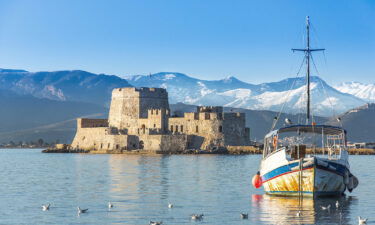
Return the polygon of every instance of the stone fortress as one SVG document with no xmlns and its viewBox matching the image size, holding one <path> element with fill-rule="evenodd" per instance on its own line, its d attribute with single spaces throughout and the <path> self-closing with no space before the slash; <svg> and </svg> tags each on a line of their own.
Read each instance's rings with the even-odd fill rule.
<svg viewBox="0 0 375 225">
<path fill-rule="evenodd" d="M 160 153 L 164 154 L 175 153 L 179 153 L 188 150 L 210 150 L 225 149 L 229 146 L 245 146 L 250 144 L 249 136 L 250 130 L 245 127 L 245 114 L 236 112 L 226 113 L 223 112 L 223 107 L 197 106 L 197 112 L 184 113 L 182 117 L 171 116 L 168 99 L 168 94 L 166 90 L 161 88 L 118 88 L 113 90 L 108 120 L 106 119 L 97 119 L 77 118 L 77 131 L 70 148 L 74 150 L 82 150 L 100 153 L 122 153 L 132 151 Z"/>
</svg>

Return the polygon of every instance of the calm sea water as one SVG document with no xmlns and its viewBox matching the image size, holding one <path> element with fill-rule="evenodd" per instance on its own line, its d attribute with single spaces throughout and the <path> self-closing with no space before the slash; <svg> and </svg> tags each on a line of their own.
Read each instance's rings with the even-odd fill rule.
<svg viewBox="0 0 375 225">
<path fill-rule="evenodd" d="M 359 179 L 360 183 L 359 187 L 345 197 L 334 199 L 304 199 L 302 207 L 302 217 L 296 217 L 296 213 L 299 209 L 298 200 L 291 198 L 281 198 L 265 196 L 262 189 L 254 189 L 251 185 L 251 177 L 256 173 L 260 159 L 258 155 L 229 156 L 223 155 L 184 155 L 162 156 L 109 155 L 67 154 L 42 154 L 40 150 L 2 149 L 0 153 L 0 171 L 1 175 L 0 196 L 0 224 L 148 224 L 150 220 L 163 221 L 164 224 L 358 224 L 357 215 L 370 218 L 368 223 L 375 223 L 375 169 L 374 156 L 354 156 L 350 158 L 352 170 Z M 190 215 L 194 213 L 201 213 L 205 215 L 203 221 L 190 221 Z M 90 209 L 87 214 L 77 215 L 76 206 Z M 41 204 L 51 203 L 51 210 L 44 213 L 41 209 Z M 330 212 L 321 210 L 319 206 L 333 204 Z M 240 217 L 241 212 L 249 213 L 249 219 L 243 221 Z M 114 205 L 114 209 L 108 210 L 107 205 L 110 200 Z M 334 205 L 336 200 L 340 200 L 340 208 L 336 209 Z M 174 208 L 168 209 L 169 202 L 174 204 Z"/>
</svg>

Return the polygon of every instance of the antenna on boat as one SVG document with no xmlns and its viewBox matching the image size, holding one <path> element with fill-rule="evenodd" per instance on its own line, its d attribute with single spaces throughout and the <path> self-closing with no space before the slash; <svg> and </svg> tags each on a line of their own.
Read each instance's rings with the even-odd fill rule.
<svg viewBox="0 0 375 225">
<path fill-rule="evenodd" d="M 306 115 L 307 123 L 309 122 L 310 118 L 310 64 L 311 52 L 316 51 L 323 51 L 326 49 L 311 49 L 310 46 L 310 25 L 309 16 L 307 16 L 306 19 L 306 30 L 307 34 L 306 41 L 306 48 L 302 49 L 292 49 L 293 53 L 295 51 L 301 51 L 305 53 L 306 64 L 307 68 L 306 74 L 307 98 L 307 106 Z"/>
</svg>

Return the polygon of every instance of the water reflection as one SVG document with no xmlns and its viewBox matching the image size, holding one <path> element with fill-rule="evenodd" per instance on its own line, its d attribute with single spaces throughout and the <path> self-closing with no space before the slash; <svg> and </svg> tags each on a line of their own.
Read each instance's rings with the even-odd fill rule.
<svg viewBox="0 0 375 225">
<path fill-rule="evenodd" d="M 272 196 L 264 194 L 265 195 L 252 195 L 252 213 L 259 216 L 259 218 L 254 218 L 254 222 L 260 221 L 267 224 L 325 224 L 329 223 L 338 224 L 349 224 L 350 219 L 349 215 L 351 202 L 356 200 L 351 197 L 347 197 L 343 196 L 338 198 L 320 198 L 316 199 L 310 198 L 305 198 L 301 201 L 295 197 L 284 197 Z M 331 205 L 330 210 L 324 210 L 320 207 Z M 336 201 L 339 201 L 339 208 L 336 207 Z M 300 216 L 296 215 L 299 211 L 302 212 Z"/>
</svg>

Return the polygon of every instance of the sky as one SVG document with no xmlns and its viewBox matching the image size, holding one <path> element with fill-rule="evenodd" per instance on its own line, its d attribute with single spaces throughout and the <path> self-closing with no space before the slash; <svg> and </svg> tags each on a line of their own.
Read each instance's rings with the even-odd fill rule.
<svg viewBox="0 0 375 225">
<path fill-rule="evenodd" d="M 230 76 L 234 76 L 241 80 L 254 84 L 279 80 L 289 77 L 295 77 L 303 56 L 299 53 L 293 53 L 290 49 L 304 47 L 305 17 L 310 15 L 312 26 L 312 47 L 326 48 L 325 53 L 315 53 L 314 57 L 319 72 L 313 71 L 313 75 L 318 75 L 331 84 L 348 81 L 356 81 L 375 84 L 375 1 L 371 0 L 243 0 L 228 1 L 212 0 L 147 0 L 120 1 L 69 0 L 0 0 L 0 68 L 23 69 L 30 71 L 48 71 L 80 69 L 95 73 L 113 74 L 121 76 L 162 72 L 180 72 L 201 79 L 215 80 Z"/>
</svg>

